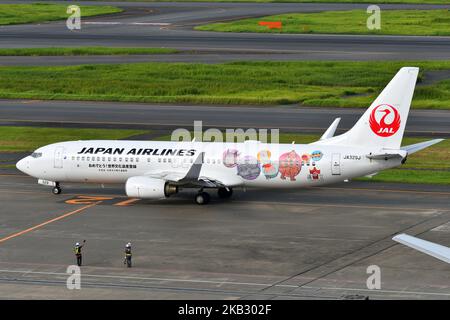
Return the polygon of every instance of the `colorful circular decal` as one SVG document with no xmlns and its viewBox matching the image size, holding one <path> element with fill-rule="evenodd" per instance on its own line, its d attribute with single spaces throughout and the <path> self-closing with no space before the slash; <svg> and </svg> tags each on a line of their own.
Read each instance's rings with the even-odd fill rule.
<svg viewBox="0 0 450 320">
<path fill-rule="evenodd" d="M 311 154 L 311 156 L 313 160 L 313 161 L 317 161 L 321 160 L 323 156 L 322 152 L 317 150 L 318 151 L 313 151 Z"/>
<path fill-rule="evenodd" d="M 268 150 L 261 150 L 257 155 L 258 162 L 261 164 L 261 168 L 263 173 L 267 179 L 271 179 L 276 177 L 278 174 L 278 166 L 274 163 L 272 163 L 271 158 L 271 152 Z"/>
<path fill-rule="evenodd" d="M 281 179 L 286 180 L 284 179 L 288 178 L 292 181 L 296 181 L 295 177 L 300 173 L 301 169 L 301 164 L 302 160 L 300 156 L 293 150 L 293 151 L 282 154 L 279 159 L 279 171 L 281 174 Z"/>
<path fill-rule="evenodd" d="M 234 149 L 228 149 L 224 151 L 223 156 L 223 165 L 229 168 L 235 167 L 237 165 L 239 153 L 238 150 Z"/>
<path fill-rule="evenodd" d="M 260 174 L 261 170 L 259 166 L 256 158 L 251 156 L 245 156 L 239 163 L 237 166 L 237 174 L 243 178 L 247 180 L 253 180 L 257 178 Z"/>
</svg>

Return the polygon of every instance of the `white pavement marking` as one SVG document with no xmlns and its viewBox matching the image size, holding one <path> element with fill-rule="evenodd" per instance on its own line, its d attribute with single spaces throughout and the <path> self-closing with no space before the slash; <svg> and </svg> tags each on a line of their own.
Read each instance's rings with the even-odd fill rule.
<svg viewBox="0 0 450 320">
<path fill-rule="evenodd" d="M 162 23 L 142 22 L 133 22 L 129 23 L 119 22 L 98 22 L 92 21 L 90 22 L 83 22 L 83 24 L 90 25 L 142 25 L 147 26 L 145 25 L 152 26 L 168 26 L 172 24 L 170 23 Z"/>
<path fill-rule="evenodd" d="M 446 296 L 450 296 L 450 293 L 438 293 L 418 291 L 412 291 L 390 290 L 382 290 L 374 289 L 376 290 L 366 289 L 351 288 L 329 287 L 318 287 L 302 286 L 301 288 L 309 289 L 330 290 L 334 290 L 353 291 L 379 293 L 389 293 L 402 294 L 423 295 L 431 295 Z"/>
<path fill-rule="evenodd" d="M 153 278 L 139 277 L 123 276 L 103 275 L 83 274 L 82 277 L 113 278 L 121 279 L 140 280 L 160 281 L 177 282 L 202 283 L 207 283 L 221 285 L 226 284 L 235 285 L 263 286 L 267 287 L 272 286 L 272 284 L 262 283 L 238 282 L 206 280 L 196 279 L 184 279 L 162 278 Z M 450 296 L 450 293 L 429 292 L 419 291 L 384 290 L 374 290 L 353 288 L 333 287 L 319 287 L 309 286 L 289 285 L 277 284 L 273 287 L 284 287 L 315 290 L 331 290 L 354 291 L 364 292 L 381 293 L 406 294 L 415 295 L 427 295 L 446 296 Z M 26 270 L 0 270 L 0 272 L 9 273 L 34 274 L 50 275 L 63 276 L 67 276 L 67 273 L 41 272 Z"/>
<path fill-rule="evenodd" d="M 207 280 L 195 279 L 179 279 L 169 278 L 137 277 L 125 276 L 103 275 L 83 274 L 81 275 L 85 277 L 102 278 L 111 278 L 135 280 L 163 281 L 176 282 L 204 283 L 216 284 L 221 285 L 225 284 L 238 285 L 264 286 L 271 286 L 271 284 L 261 283 L 251 283 L 241 282 L 221 281 Z M 44 272 L 40 272 L 28 270 L 6 270 L 2 269 L 0 272 L 9 273 L 35 274 L 48 275 L 63 276 L 67 276 L 67 273 Z M 285 287 L 299 287 L 292 285 L 278 285 Z"/>
</svg>

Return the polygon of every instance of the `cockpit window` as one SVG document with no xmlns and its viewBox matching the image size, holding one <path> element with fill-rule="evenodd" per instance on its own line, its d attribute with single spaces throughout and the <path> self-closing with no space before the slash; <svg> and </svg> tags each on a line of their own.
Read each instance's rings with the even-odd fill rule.
<svg viewBox="0 0 450 320">
<path fill-rule="evenodd" d="M 38 158 L 42 156 L 42 153 L 40 152 L 34 152 L 30 155 L 34 158 Z"/>
</svg>

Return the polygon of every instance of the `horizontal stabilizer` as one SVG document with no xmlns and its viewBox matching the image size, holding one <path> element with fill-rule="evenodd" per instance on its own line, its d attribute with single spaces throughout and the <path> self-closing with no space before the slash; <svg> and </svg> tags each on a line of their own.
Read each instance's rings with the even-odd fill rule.
<svg viewBox="0 0 450 320">
<path fill-rule="evenodd" d="M 367 157 L 367 158 L 375 160 L 386 160 L 396 158 L 402 159 L 406 157 L 408 153 L 404 150 L 390 150 L 388 148 L 385 152 L 375 153 L 371 153 L 365 156 Z"/>
<path fill-rule="evenodd" d="M 411 154 L 421 150 L 435 144 L 440 142 L 444 140 L 445 139 L 436 139 L 428 141 L 427 141 L 411 145 L 401 147 L 401 150 L 403 150 L 407 151 L 408 154 Z"/>
<path fill-rule="evenodd" d="M 339 123 L 341 119 L 342 118 L 336 118 L 330 126 L 321 137 L 319 140 L 323 140 L 328 139 L 334 136 L 336 130 Z"/>
<path fill-rule="evenodd" d="M 405 245 L 426 254 L 434 257 L 447 263 L 450 263 L 450 248 L 448 247 L 424 240 L 405 234 L 401 234 L 393 237 L 392 239 L 395 241 Z"/>
</svg>

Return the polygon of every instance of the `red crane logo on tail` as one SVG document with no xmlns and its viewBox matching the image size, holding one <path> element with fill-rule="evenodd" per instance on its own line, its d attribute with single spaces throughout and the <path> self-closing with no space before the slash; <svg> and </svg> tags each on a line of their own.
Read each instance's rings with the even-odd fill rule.
<svg viewBox="0 0 450 320">
<path fill-rule="evenodd" d="M 396 108 L 390 105 L 386 104 L 381 104 L 374 108 L 370 115 L 369 122 L 371 128 L 373 132 L 379 136 L 383 137 L 387 137 L 391 136 L 397 132 L 400 127 L 401 122 L 399 113 Z"/>
</svg>

